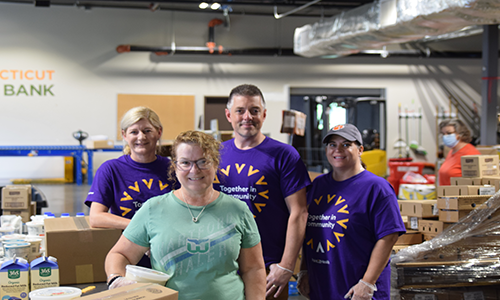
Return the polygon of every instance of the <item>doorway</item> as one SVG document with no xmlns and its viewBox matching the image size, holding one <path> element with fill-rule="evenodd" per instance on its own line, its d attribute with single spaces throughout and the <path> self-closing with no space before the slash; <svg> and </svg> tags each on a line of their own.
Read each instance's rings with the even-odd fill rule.
<svg viewBox="0 0 500 300">
<path fill-rule="evenodd" d="M 357 126 L 363 136 L 365 150 L 386 149 L 386 116 L 385 89 L 354 89 L 332 88 L 290 88 L 290 109 L 301 111 L 307 115 L 306 132 L 303 137 L 292 136 L 291 144 L 298 150 L 309 171 L 322 172 L 331 169 L 324 152 L 324 146 L 321 138 L 326 135 L 329 129 L 338 124 L 350 123 Z"/>
<path fill-rule="evenodd" d="M 212 119 L 218 119 L 218 131 L 232 131 L 232 126 L 227 120 L 225 114 L 225 110 L 228 99 L 228 97 L 205 97 L 204 114 L 205 117 L 203 122 L 205 131 L 211 129 L 210 123 Z"/>
</svg>

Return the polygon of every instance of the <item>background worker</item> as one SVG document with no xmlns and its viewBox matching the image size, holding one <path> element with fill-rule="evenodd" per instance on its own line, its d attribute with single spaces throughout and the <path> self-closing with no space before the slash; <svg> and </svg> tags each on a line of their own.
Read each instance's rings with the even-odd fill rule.
<svg viewBox="0 0 500 300">
<path fill-rule="evenodd" d="M 85 201 L 86 206 L 90 206 L 89 220 L 92 227 L 125 229 L 136 212 L 148 199 L 171 191 L 172 185 L 168 177 L 168 170 L 170 166 L 170 159 L 156 154 L 163 129 L 158 115 L 152 110 L 146 107 L 135 107 L 126 112 L 121 121 L 121 130 L 123 139 L 126 143 L 123 155 L 116 159 L 109 160 L 103 163 L 97 171 L 92 185 Z M 138 265 L 150 267 L 149 260 L 146 256 Z"/>
<path fill-rule="evenodd" d="M 264 260 L 269 273 L 267 277 L 266 294 L 268 298 L 288 299 L 288 284 L 294 268 L 304 235 L 307 218 L 306 188 L 310 183 L 308 172 L 298 153 L 293 147 L 267 137 L 260 131 L 266 116 L 265 101 L 260 89 L 253 85 L 245 84 L 235 87 L 230 93 L 225 113 L 234 130 L 234 139 L 224 142 L 221 152 L 221 163 L 217 178 L 214 183 L 215 189 L 229 194 L 234 197 L 246 202 L 255 217 L 258 226 L 262 241 Z"/>
<path fill-rule="evenodd" d="M 458 119 L 444 120 L 439 125 L 439 129 L 442 135 L 443 144 L 450 149 L 445 159 L 438 172 L 439 181 L 439 185 L 450 185 L 450 177 L 462 177 L 461 162 L 461 157 L 465 155 L 480 155 L 480 152 L 470 143 L 472 139 L 470 130 L 468 128 L 465 123 Z"/>
</svg>

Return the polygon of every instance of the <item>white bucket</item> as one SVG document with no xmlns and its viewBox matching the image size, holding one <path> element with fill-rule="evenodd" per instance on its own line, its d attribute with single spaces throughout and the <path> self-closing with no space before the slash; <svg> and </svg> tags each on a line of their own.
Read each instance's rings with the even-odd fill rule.
<svg viewBox="0 0 500 300">
<path fill-rule="evenodd" d="M 24 242 L 20 242 L 16 243 L 5 243 L 3 244 L 5 257 L 10 258 L 15 258 L 13 257 L 22 258 L 28 261 L 29 256 L 30 252 L 30 243 Z"/>
<path fill-rule="evenodd" d="M 147 268 L 133 265 L 126 265 L 126 278 L 129 279 L 134 280 L 138 282 L 145 283 L 156 283 L 164 286 L 168 280 L 171 276 L 162 272 Z"/>
<path fill-rule="evenodd" d="M 15 229 L 12 227 L 0 227 L 0 236 L 11 235 L 15 233 Z"/>
<path fill-rule="evenodd" d="M 26 223 L 28 234 L 28 235 L 33 236 L 45 235 L 44 227 L 44 223 L 32 222 L 28 222 Z"/>
<path fill-rule="evenodd" d="M 29 293 L 29 298 L 32 300 L 68 300 L 78 298 L 81 296 L 81 289 L 72 287 L 52 287 L 50 288 L 44 288 L 33 291 Z"/>
<path fill-rule="evenodd" d="M 28 237 L 24 240 L 27 242 L 31 244 L 30 249 L 30 254 L 39 254 L 42 240 L 42 238 L 30 237 Z"/>
</svg>

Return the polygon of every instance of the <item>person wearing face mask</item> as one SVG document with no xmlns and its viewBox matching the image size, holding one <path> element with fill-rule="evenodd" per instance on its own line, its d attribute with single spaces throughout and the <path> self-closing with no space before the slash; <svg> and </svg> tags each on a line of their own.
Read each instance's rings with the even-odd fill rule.
<svg viewBox="0 0 500 300">
<path fill-rule="evenodd" d="M 450 148 L 445 160 L 441 166 L 438 173 L 439 179 L 439 185 L 450 185 L 450 177 L 462 177 L 461 164 L 461 157 L 465 155 L 480 155 L 480 153 L 470 142 L 472 139 L 470 130 L 467 127 L 461 120 L 455 119 L 442 121 L 439 125 L 439 128 L 442 135 L 443 143 L 446 147 Z"/>
</svg>

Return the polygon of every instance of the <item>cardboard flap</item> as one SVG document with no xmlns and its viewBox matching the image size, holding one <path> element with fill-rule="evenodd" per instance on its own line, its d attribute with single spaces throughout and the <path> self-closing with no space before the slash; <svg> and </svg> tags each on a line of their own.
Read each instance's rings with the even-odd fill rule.
<svg viewBox="0 0 500 300">
<path fill-rule="evenodd" d="M 81 299 L 91 300 L 89 299 L 98 300 L 104 299 L 125 300 L 139 299 L 172 300 L 178 300 L 178 292 L 167 287 L 152 283 L 136 283 L 131 285 L 121 287 L 110 290 L 104 291 L 99 293 L 81 297 Z"/>
<path fill-rule="evenodd" d="M 89 218 L 88 216 L 84 217 L 78 217 L 56 218 L 52 218 L 44 219 L 45 232 L 59 232 L 74 231 L 97 230 L 110 230 L 105 228 L 94 228 L 90 227 Z"/>
</svg>

